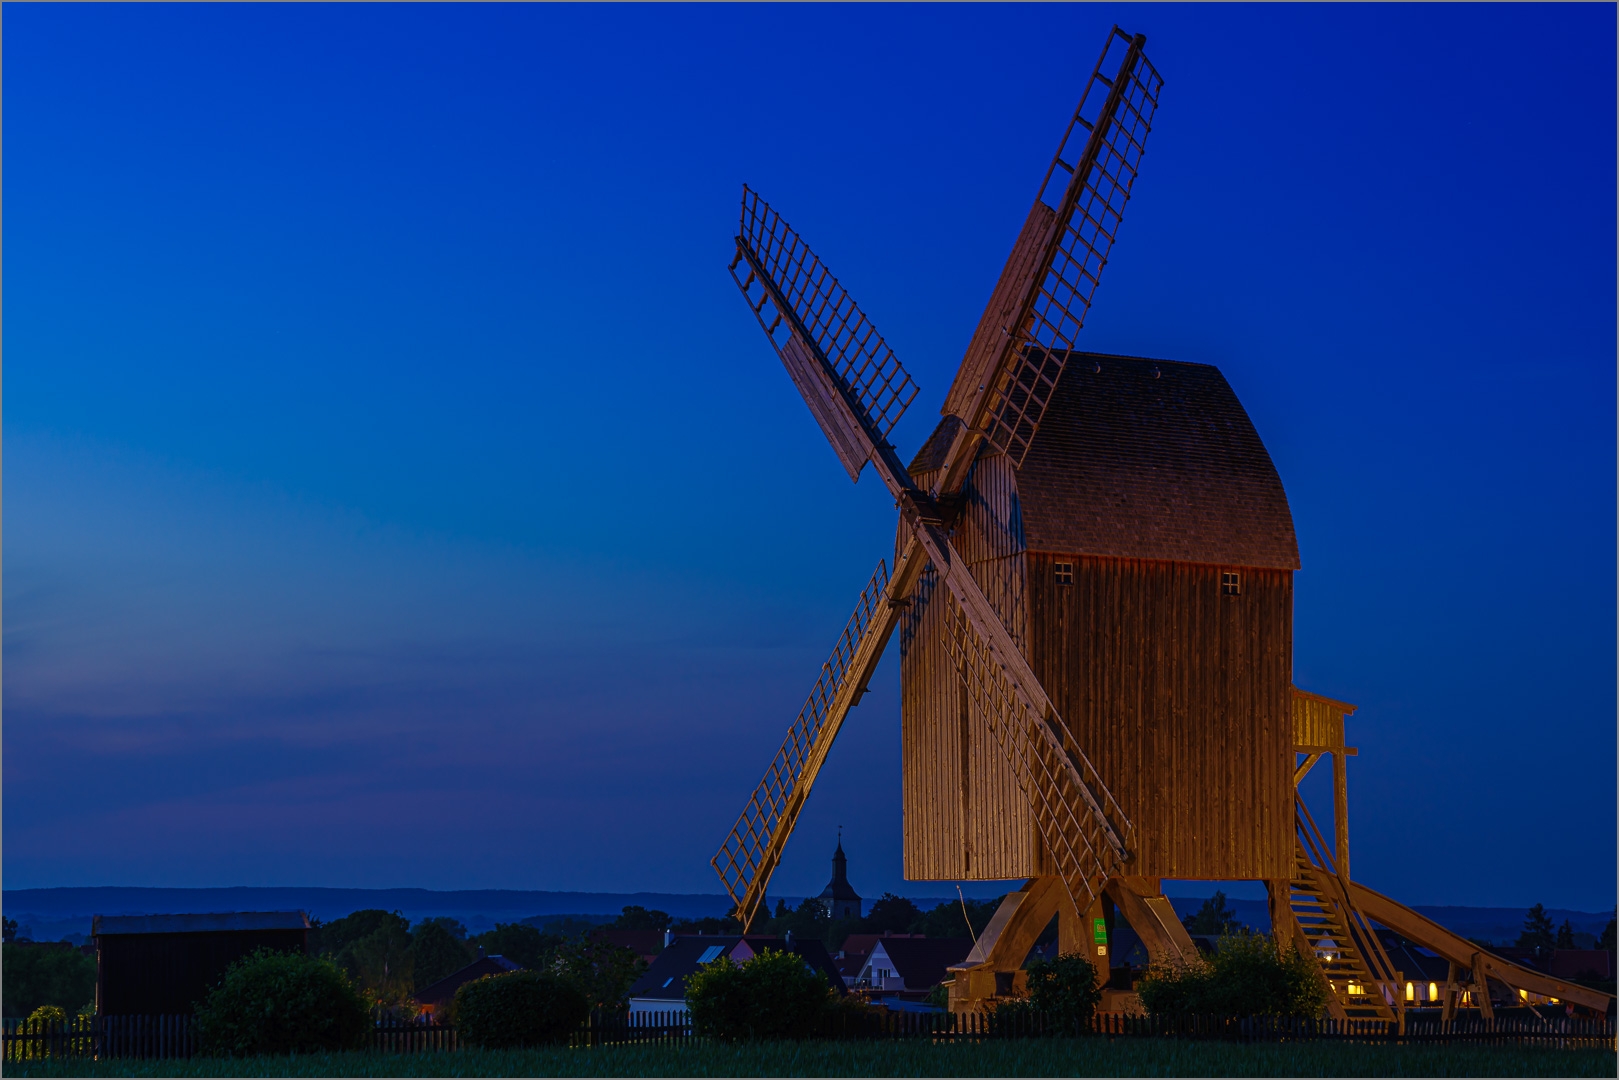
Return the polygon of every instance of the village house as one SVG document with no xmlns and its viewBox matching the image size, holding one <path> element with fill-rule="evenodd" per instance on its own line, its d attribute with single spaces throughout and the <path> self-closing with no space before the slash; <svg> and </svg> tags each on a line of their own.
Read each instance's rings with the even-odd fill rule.
<svg viewBox="0 0 1619 1080">
<path fill-rule="evenodd" d="M 904 995 L 924 996 L 947 977 L 949 966 L 962 963 L 975 945 L 970 938 L 931 938 L 917 937 L 883 937 L 875 943 L 856 979 L 855 989 L 896 993 Z"/>
<path fill-rule="evenodd" d="M 478 959 L 453 973 L 431 984 L 415 994 L 414 998 L 423 1017 L 431 1017 L 444 1014 L 454 999 L 457 990 L 464 984 L 489 975 L 497 975 L 524 970 L 522 965 L 498 955 L 480 955 Z"/>
<path fill-rule="evenodd" d="M 685 980 L 704 965 L 723 958 L 739 964 L 767 949 L 795 953 L 810 969 L 820 972 L 831 987 L 840 993 L 845 992 L 844 982 L 834 961 L 820 941 L 758 935 L 675 935 L 650 966 L 629 989 L 629 1008 L 632 1015 L 647 1013 L 686 1013 Z"/>
</svg>

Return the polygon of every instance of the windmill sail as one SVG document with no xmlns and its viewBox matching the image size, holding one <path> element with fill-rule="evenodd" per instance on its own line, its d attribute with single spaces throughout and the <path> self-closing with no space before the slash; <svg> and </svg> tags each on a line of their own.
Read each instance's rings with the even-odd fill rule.
<svg viewBox="0 0 1619 1080">
<path fill-rule="evenodd" d="M 1048 170 L 1037 198 L 973 338 L 944 408 L 967 423 L 955 455 L 969 458 L 953 465 L 945 488 L 952 491 L 963 475 L 979 432 L 1021 466 L 1086 315 L 1115 238 L 1138 171 L 1163 81 L 1143 53 L 1144 36 L 1129 37 L 1115 26 Z"/>
<path fill-rule="evenodd" d="M 1033 710 L 975 629 L 963 605 L 948 593 L 946 645 L 978 714 L 984 717 L 993 738 L 1004 754 L 1031 809 L 1054 872 L 1061 878 L 1077 910 L 1084 911 L 1125 857 L 1132 832 L 1128 819 L 1079 747 L 1066 737 L 1066 727 L 1053 715 L 1050 722 Z"/>
<path fill-rule="evenodd" d="M 851 296 L 782 217 L 744 185 L 738 247 L 730 268 L 733 277 L 852 479 L 856 480 L 865 462 L 881 446 L 915 396 L 917 386 Z"/>
<path fill-rule="evenodd" d="M 711 860 L 735 906 L 734 915 L 746 929 L 757 914 L 765 889 L 825 757 L 847 713 L 863 691 L 897 620 L 897 609 L 888 598 L 889 575 L 886 563 L 880 561 L 811 693 L 787 733 L 783 743 L 718 853 Z"/>
</svg>

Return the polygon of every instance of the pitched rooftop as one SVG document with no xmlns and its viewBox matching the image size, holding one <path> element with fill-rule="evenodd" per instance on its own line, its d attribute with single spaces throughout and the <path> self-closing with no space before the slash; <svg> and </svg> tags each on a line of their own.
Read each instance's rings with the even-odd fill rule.
<svg viewBox="0 0 1619 1080">
<path fill-rule="evenodd" d="M 1282 569 L 1299 568 L 1297 543 L 1287 499 L 1278 474 L 1248 415 L 1220 371 L 1209 365 L 1076 352 L 1070 355 L 1016 481 L 1026 548 L 1045 552 Z M 939 468 L 960 420 L 946 416 L 910 466 L 913 475 Z"/>
</svg>

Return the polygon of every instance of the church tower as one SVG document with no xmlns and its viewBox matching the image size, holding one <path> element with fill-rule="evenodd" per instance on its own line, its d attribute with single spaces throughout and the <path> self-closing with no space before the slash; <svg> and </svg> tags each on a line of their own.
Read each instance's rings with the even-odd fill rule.
<svg viewBox="0 0 1619 1080">
<path fill-rule="evenodd" d="M 833 875 L 829 884 L 817 898 L 833 919 L 859 918 L 862 914 L 862 899 L 854 890 L 847 879 L 847 858 L 841 846 L 841 829 L 838 844 L 832 858 Z"/>
</svg>

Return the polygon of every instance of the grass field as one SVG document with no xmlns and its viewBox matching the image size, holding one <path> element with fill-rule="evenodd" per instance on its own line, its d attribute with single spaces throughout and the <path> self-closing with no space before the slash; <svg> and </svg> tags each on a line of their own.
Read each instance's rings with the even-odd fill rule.
<svg viewBox="0 0 1619 1080">
<path fill-rule="evenodd" d="M 415 1055 L 351 1054 L 231 1060 L 213 1059 L 105 1062 L 68 1060 L 6 1064 L 6 1076 L 295 1076 L 299 1077 L 526 1076 L 1549 1076 L 1615 1076 L 1616 1054 L 1607 1051 L 1455 1046 L 1400 1047 L 1323 1043 L 1242 1045 L 1178 1040 L 1036 1039 L 947 1046 L 916 1041 L 774 1043 L 731 1046 L 696 1043 L 496 1052 L 474 1051 Z"/>
</svg>

